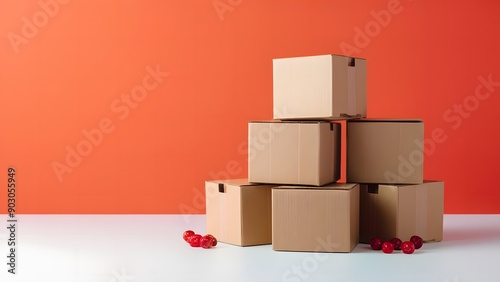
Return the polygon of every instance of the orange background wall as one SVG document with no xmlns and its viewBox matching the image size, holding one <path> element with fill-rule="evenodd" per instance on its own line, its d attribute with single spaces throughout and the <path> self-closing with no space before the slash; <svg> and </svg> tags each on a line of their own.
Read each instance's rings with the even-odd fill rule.
<svg viewBox="0 0 500 282">
<path fill-rule="evenodd" d="M 500 41 L 498 36 L 500 1 L 325 0 L 305 1 L 232 0 L 98 1 L 63 0 L 17 1 L 0 1 L 0 184 L 7 186 L 7 167 L 14 166 L 17 170 L 17 213 L 204 213 L 204 180 L 229 177 L 246 177 L 247 120 L 272 118 L 272 58 L 324 54 L 344 54 L 368 58 L 368 117 L 416 117 L 424 119 L 427 144 L 424 178 L 446 180 L 445 213 L 500 213 L 498 180 L 500 99 Z M 5 187 L 0 190 L 0 211 L 6 213 L 7 192 Z M 434 130 L 444 136 L 431 142 Z M 492 80 L 486 88 L 481 79 Z"/>
</svg>

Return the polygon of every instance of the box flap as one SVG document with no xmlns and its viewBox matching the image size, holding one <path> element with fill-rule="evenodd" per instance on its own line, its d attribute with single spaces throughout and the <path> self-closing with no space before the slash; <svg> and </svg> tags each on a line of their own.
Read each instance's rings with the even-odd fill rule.
<svg viewBox="0 0 500 282">
<path fill-rule="evenodd" d="M 314 124 L 325 123 L 330 122 L 327 120 L 260 120 L 256 121 L 249 121 L 249 123 L 295 123 Z"/>
<path fill-rule="evenodd" d="M 365 119 L 367 118 L 363 118 L 359 119 L 352 119 L 347 121 L 350 122 L 395 122 L 402 123 L 400 122 L 411 123 L 420 123 L 424 121 L 422 119 L 414 118 L 405 119 L 387 118 L 373 118 Z"/>
<path fill-rule="evenodd" d="M 381 186 L 399 187 L 398 188 L 409 186 L 421 185 L 425 184 L 434 183 L 438 183 L 445 182 L 442 180 L 423 180 L 423 182 L 419 184 L 382 184 L 384 183 L 378 184 L 376 184 L 374 185 Z"/>
<path fill-rule="evenodd" d="M 366 60 L 365 58 L 361 58 L 348 56 L 344 55 L 336 54 L 320 54 L 318 55 L 298 56 L 293 57 L 289 57 L 273 58 L 273 62 L 274 60 L 278 60 L 287 59 L 285 60 L 296 58 L 300 58 L 317 57 L 326 57 L 331 56 L 342 57 L 346 57 L 350 59 L 362 60 Z"/>
<path fill-rule="evenodd" d="M 220 183 L 228 185 L 239 186 L 254 186 L 258 184 L 253 184 L 248 182 L 248 179 L 244 178 L 245 179 L 236 179 L 218 180 L 209 180 L 205 182 L 218 183 Z"/>
<path fill-rule="evenodd" d="M 359 184 L 353 183 L 332 183 L 334 184 L 329 184 L 322 186 L 312 186 L 292 185 L 285 185 L 273 187 L 273 189 L 291 189 L 302 190 L 306 189 L 315 190 L 349 190 L 353 188 Z"/>
</svg>

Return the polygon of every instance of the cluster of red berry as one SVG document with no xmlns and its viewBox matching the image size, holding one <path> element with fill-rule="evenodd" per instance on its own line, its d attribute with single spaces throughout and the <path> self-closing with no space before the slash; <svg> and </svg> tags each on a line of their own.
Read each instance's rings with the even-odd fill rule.
<svg viewBox="0 0 500 282">
<path fill-rule="evenodd" d="M 394 238 L 389 241 L 382 242 L 380 238 L 374 238 L 370 240 L 370 245 L 373 250 L 382 250 L 384 253 L 389 254 L 396 250 L 402 250 L 406 254 L 412 254 L 416 249 L 420 249 L 423 244 L 423 239 L 417 235 L 413 235 L 409 241 L 402 242 L 402 240 L 398 238 Z"/>
<path fill-rule="evenodd" d="M 204 236 L 197 234 L 193 231 L 192 230 L 188 230 L 183 233 L 183 239 L 193 247 L 201 247 L 206 249 L 211 248 L 216 246 L 218 241 L 215 237 L 209 234 L 208 234 Z"/>
</svg>

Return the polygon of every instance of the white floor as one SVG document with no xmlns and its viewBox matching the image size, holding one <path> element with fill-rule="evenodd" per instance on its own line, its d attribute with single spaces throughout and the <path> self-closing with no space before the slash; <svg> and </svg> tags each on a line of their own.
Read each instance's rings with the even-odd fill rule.
<svg viewBox="0 0 500 282">
<path fill-rule="evenodd" d="M 214 249 L 193 248 L 183 241 L 182 234 L 187 228 L 201 233 L 205 233 L 205 215 L 18 215 L 17 232 L 16 276 L 9 273 L 7 240 L 10 235 L 6 215 L 0 215 L 0 281 L 59 282 L 85 281 L 100 282 L 207 281 L 339 281 L 343 282 L 376 281 L 460 282 L 471 281 L 479 282 L 500 281 L 500 215 L 446 215 L 444 223 L 444 242 L 429 243 L 410 256 L 399 252 L 388 255 L 370 250 L 367 245 L 358 245 L 353 252 L 348 254 L 324 253 L 275 252 L 270 245 L 253 247 L 239 247 L 221 243 Z"/>
</svg>

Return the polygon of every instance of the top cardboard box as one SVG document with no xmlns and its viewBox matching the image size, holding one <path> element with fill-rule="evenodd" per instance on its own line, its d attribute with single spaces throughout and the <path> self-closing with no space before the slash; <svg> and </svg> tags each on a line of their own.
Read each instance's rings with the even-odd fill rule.
<svg viewBox="0 0 500 282">
<path fill-rule="evenodd" d="M 366 60 L 357 58 L 335 55 L 321 55 L 313 56 L 273 59 L 273 113 L 274 119 L 294 119 L 298 120 L 313 119 L 324 119 L 328 120 L 339 119 L 345 119 L 351 117 L 366 117 Z"/>
<path fill-rule="evenodd" d="M 423 183 L 423 167 L 424 157 L 423 152 L 424 130 L 424 124 L 422 120 L 370 119 L 356 119 L 347 121 L 347 154 L 346 158 L 347 164 L 346 174 L 347 178 L 347 182 L 356 183 L 399 184 L 419 184 Z"/>
</svg>

